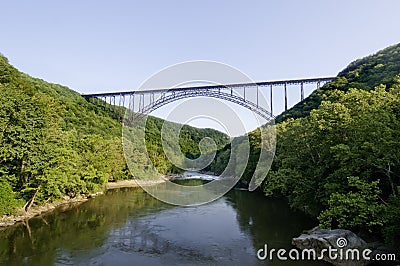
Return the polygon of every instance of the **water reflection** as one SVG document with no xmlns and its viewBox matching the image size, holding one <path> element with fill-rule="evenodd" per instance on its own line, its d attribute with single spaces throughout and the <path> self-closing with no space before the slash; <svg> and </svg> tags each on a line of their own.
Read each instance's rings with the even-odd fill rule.
<svg viewBox="0 0 400 266">
<path fill-rule="evenodd" d="M 6 229 L 0 232 L 0 264 L 13 265 L 21 265 L 25 264 L 34 265 L 53 265 L 60 250 L 79 251 L 88 251 L 101 247 L 105 242 L 107 232 L 124 224 L 129 217 L 133 217 L 142 216 L 164 208 L 170 207 L 149 196 L 141 189 L 135 188 L 133 189 L 124 189 L 109 191 L 106 195 L 100 196 L 94 199 L 72 208 L 60 208 L 50 214 L 32 219 L 24 224 L 20 224 Z"/>
<path fill-rule="evenodd" d="M 225 197 L 205 205 L 190 207 L 177 207 L 161 203 L 138 188 L 109 191 L 106 195 L 94 199 L 68 210 L 60 209 L 51 214 L 30 220 L 28 224 L 20 224 L 0 232 L 0 264 L 15 265 L 165 265 L 266 265 L 256 259 L 255 251 L 266 243 L 276 248 L 290 246 L 291 237 L 300 234 L 301 230 L 312 226 L 314 222 L 302 214 L 291 211 L 285 202 L 266 199 L 263 195 L 235 190 L 228 193 Z M 267 265 L 313 265 L 302 262 L 293 263 L 275 261 Z M 199 184 L 197 180 L 189 181 L 191 185 Z"/>
</svg>

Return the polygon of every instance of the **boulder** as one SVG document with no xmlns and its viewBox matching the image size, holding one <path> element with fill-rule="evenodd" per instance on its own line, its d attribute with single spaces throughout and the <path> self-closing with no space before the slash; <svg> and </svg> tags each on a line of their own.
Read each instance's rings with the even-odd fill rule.
<svg viewBox="0 0 400 266">
<path fill-rule="evenodd" d="M 301 250 L 310 249 L 314 249 L 318 257 L 318 258 L 338 266 L 357 266 L 368 265 L 370 261 L 365 259 L 363 256 L 363 252 L 367 253 L 367 256 L 372 257 L 372 250 L 366 250 L 368 247 L 366 242 L 351 231 L 343 229 L 337 229 L 331 230 L 317 227 L 304 234 L 292 239 L 292 244 Z M 358 252 L 359 256 L 353 255 L 353 251 Z"/>
</svg>

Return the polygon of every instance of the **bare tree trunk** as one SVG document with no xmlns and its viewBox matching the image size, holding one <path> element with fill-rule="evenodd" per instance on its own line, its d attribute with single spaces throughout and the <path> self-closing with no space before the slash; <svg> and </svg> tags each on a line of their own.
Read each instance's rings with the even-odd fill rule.
<svg viewBox="0 0 400 266">
<path fill-rule="evenodd" d="M 41 186 L 40 184 L 36 191 L 34 195 L 31 200 L 28 201 L 23 208 L 24 208 L 25 211 L 28 211 L 33 204 L 36 197 L 39 191 L 40 191 Z"/>
<path fill-rule="evenodd" d="M 394 185 L 393 181 L 391 177 L 391 173 L 392 173 L 390 164 L 388 162 L 388 168 L 386 170 L 386 174 L 389 180 L 391 187 L 393 196 L 397 195 L 396 194 L 395 186 Z"/>
<path fill-rule="evenodd" d="M 32 235 L 32 234 L 29 224 L 29 219 L 26 220 L 22 223 L 25 225 L 25 226 L 27 230 L 29 237 L 29 238 L 33 244 Z"/>
</svg>

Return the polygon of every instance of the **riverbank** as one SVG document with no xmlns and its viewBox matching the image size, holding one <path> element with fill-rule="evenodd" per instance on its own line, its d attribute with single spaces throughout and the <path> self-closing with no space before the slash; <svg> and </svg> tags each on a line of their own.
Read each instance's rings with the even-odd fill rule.
<svg viewBox="0 0 400 266">
<path fill-rule="evenodd" d="M 27 212 L 22 207 L 16 210 L 15 214 L 11 215 L 5 215 L 0 218 L 0 230 L 7 227 L 23 222 L 32 218 L 46 214 L 51 212 L 57 208 L 65 207 L 67 209 L 75 206 L 85 202 L 90 199 L 98 196 L 104 194 L 105 191 L 112 189 L 124 188 L 135 187 L 140 187 L 136 180 L 122 180 L 120 181 L 112 182 L 108 182 L 105 186 L 103 191 L 99 191 L 91 194 L 79 195 L 73 198 L 66 196 L 62 199 L 54 202 L 49 203 L 39 206 L 35 205 L 31 207 Z M 159 184 L 166 181 L 160 180 L 154 181 L 148 180 L 150 181 L 142 181 L 140 186 L 150 186 Z M 169 177 L 163 177 L 166 180 L 171 178 Z"/>
<path fill-rule="evenodd" d="M 139 185 L 137 181 L 135 179 L 131 180 L 124 180 L 113 182 L 108 182 L 105 187 L 106 187 L 106 190 L 120 188 L 133 187 L 146 186 L 150 186 L 159 184 L 171 179 L 175 177 L 176 176 L 165 177 L 164 175 L 163 180 L 159 180 L 153 181 L 154 180 L 143 181 L 139 182 L 142 183 Z"/>
<path fill-rule="evenodd" d="M 73 198 L 66 196 L 61 200 L 49 203 L 39 206 L 35 205 L 31 207 L 27 212 L 22 207 L 16 210 L 14 215 L 6 215 L 0 218 L 0 229 L 3 228 L 14 225 L 18 223 L 23 222 L 37 216 L 39 216 L 50 212 L 57 208 L 64 207 L 69 208 L 75 206 L 104 193 L 102 190 L 98 192 L 86 195 L 79 195 Z"/>
</svg>

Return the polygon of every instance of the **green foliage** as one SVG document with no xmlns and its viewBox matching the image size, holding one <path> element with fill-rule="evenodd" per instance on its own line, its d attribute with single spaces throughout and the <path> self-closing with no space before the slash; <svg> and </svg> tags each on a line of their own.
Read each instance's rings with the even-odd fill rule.
<svg viewBox="0 0 400 266">
<path fill-rule="evenodd" d="M 311 94 L 307 99 L 276 118 L 277 145 L 274 161 L 263 186 L 264 194 L 269 195 L 279 195 L 287 197 L 292 207 L 301 209 L 318 218 L 323 226 L 348 228 L 357 231 L 369 232 L 375 236 L 384 237 L 387 243 L 396 246 L 400 245 L 400 163 L 400 44 L 386 48 L 374 55 L 353 62 L 332 82 Z M 251 164 L 258 159 L 259 147 L 256 134 L 252 132 L 248 135 L 252 141 L 250 157 L 253 158 L 241 179 L 245 181 L 252 177 L 254 167 Z M 227 146 L 218 153 L 213 165 L 217 172 L 221 171 L 217 164 L 228 162 L 231 147 Z M 235 138 L 233 142 L 242 140 Z"/>
<path fill-rule="evenodd" d="M 386 212 L 384 213 L 385 225 L 383 232 L 385 239 L 386 243 L 387 243 L 394 247 L 400 247 L 400 195 L 400 185 L 397 188 L 397 195 L 392 195 L 389 199 L 388 204 L 386 207 Z"/>
<path fill-rule="evenodd" d="M 15 196 L 9 183 L 4 181 L 0 181 L 0 214 L 10 214 L 13 212 L 14 208 L 18 206 L 20 203 L 19 201 L 15 199 Z M 1 177 L 1 180 L 3 180 L 3 177 Z"/>
<path fill-rule="evenodd" d="M 329 227 L 342 227 L 360 231 L 366 231 L 381 235 L 388 231 L 392 232 L 391 237 L 398 238 L 400 233 L 392 234 L 395 229 L 395 214 L 399 212 L 397 201 L 399 195 L 396 189 L 400 184 L 400 111 L 400 83 L 395 83 L 391 89 L 387 89 L 383 86 L 378 86 L 373 90 L 368 91 L 350 88 L 347 93 L 340 91 L 333 91 L 327 100 L 322 102 L 318 108 L 312 111 L 308 117 L 296 119 L 289 119 L 277 125 L 278 140 L 276 156 L 272 170 L 268 175 L 264 188 L 266 194 L 282 194 L 288 197 L 290 203 L 293 207 L 300 208 L 318 217 L 322 225 Z"/>
<path fill-rule="evenodd" d="M 326 210 L 322 211 L 318 218 L 323 226 L 329 228 L 333 227 L 367 229 L 370 233 L 375 229 L 379 229 L 384 223 L 384 219 L 382 215 L 385 207 L 379 199 L 380 190 L 378 187 L 378 181 L 367 183 L 357 177 L 348 177 L 348 187 L 355 190 L 344 193 L 340 193 L 336 192 L 331 195 L 328 201 L 328 207 Z"/>
<path fill-rule="evenodd" d="M 327 84 L 314 92 L 303 101 L 299 103 L 289 110 L 281 114 L 276 118 L 276 122 L 279 123 L 290 118 L 298 118 L 308 116 L 312 110 L 316 109 L 330 92 L 336 90 L 347 91 L 351 88 L 355 88 L 363 90 L 370 90 L 381 84 L 390 87 L 395 83 L 396 76 L 400 74 L 400 44 L 396 44 L 380 51 L 373 55 L 371 55 L 353 62 L 342 71 L 341 71 L 333 82 Z"/>
<path fill-rule="evenodd" d="M 170 149 L 173 157 L 177 157 L 181 153 L 190 159 L 197 159 L 201 154 L 199 145 L 202 139 L 209 138 L 215 142 L 217 150 L 223 148 L 229 141 L 228 136 L 216 130 L 207 128 L 205 129 L 196 128 L 171 122 L 166 122 L 161 119 L 154 117 L 150 117 L 147 119 L 145 141 L 146 139 L 146 147 L 149 152 L 149 156 L 151 161 L 159 172 L 164 174 L 175 173 L 180 173 L 183 171 L 175 167 L 168 159 L 163 147 L 161 136 L 161 131 L 164 130 L 164 140 L 167 145 L 169 141 L 176 142 L 170 137 L 179 131 L 179 150 L 175 149 Z M 214 147 L 205 145 L 205 150 L 203 151 L 205 154 L 210 153 L 214 150 Z"/>
<path fill-rule="evenodd" d="M 123 155 L 121 135 L 121 126 L 110 106 L 102 101 L 87 101 L 77 93 L 65 87 L 33 78 L 20 72 L 9 64 L 5 57 L 0 56 L 0 98 L 0 138 L 0 214 L 9 214 L 16 205 L 23 205 L 33 199 L 35 204 L 39 204 L 59 199 L 66 195 L 71 197 L 100 190 L 109 181 L 131 178 Z M 160 172 L 165 174 L 179 171 L 167 159 L 162 151 L 160 133 L 163 120 L 150 117 L 146 138 L 150 157 Z M 182 150 L 190 157 L 196 157 L 199 153 L 198 142 L 209 134 L 221 148 L 227 143 L 227 137 L 218 131 L 205 129 L 196 129 L 185 125 L 182 131 L 180 142 Z M 150 164 L 145 155 L 146 151 L 139 150 L 137 143 L 143 139 L 136 130 L 132 129 L 134 165 L 145 176 Z"/>
</svg>

